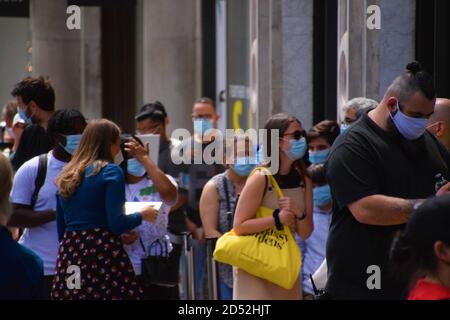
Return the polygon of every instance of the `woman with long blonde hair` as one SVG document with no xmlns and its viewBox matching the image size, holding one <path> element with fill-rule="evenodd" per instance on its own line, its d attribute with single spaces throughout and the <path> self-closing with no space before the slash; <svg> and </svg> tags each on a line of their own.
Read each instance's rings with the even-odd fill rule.
<svg viewBox="0 0 450 320">
<path fill-rule="evenodd" d="M 146 207 L 139 212 L 128 215 L 124 214 L 125 192 L 125 180 L 122 170 L 118 165 L 124 160 L 120 148 L 120 128 L 110 120 L 102 119 L 91 122 L 84 131 L 79 146 L 70 161 L 56 180 L 58 188 L 57 211 L 57 221 L 60 246 L 57 262 L 57 271 L 52 290 L 52 299 L 139 299 L 141 290 L 138 286 L 134 272 L 128 256 L 124 250 L 119 236 L 135 228 L 145 220 L 152 222 L 156 221 L 157 211 L 151 207 Z M 79 282 L 75 281 L 72 289 L 68 289 L 69 266 L 76 266 L 75 271 L 79 273 Z"/>
</svg>

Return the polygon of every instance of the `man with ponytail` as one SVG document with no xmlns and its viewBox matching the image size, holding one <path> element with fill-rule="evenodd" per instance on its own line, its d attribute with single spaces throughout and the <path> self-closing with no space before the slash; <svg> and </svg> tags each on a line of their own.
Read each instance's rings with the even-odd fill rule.
<svg viewBox="0 0 450 320">
<path fill-rule="evenodd" d="M 407 65 L 407 70 L 393 81 L 379 105 L 374 110 L 364 113 L 361 120 L 351 127 L 337 139 L 330 153 L 327 165 L 327 179 L 331 187 L 333 202 L 333 213 L 327 245 L 328 280 L 327 290 L 331 299 L 401 299 L 407 295 L 407 285 L 392 274 L 389 262 L 389 251 L 393 238 L 397 231 L 402 230 L 412 211 L 428 197 L 448 193 L 450 185 L 445 183 L 450 180 L 450 155 L 434 136 L 427 132 L 428 118 L 434 113 L 436 98 L 432 77 L 421 69 L 420 63 L 414 62 Z M 374 277 L 379 280 L 371 282 Z"/>
</svg>

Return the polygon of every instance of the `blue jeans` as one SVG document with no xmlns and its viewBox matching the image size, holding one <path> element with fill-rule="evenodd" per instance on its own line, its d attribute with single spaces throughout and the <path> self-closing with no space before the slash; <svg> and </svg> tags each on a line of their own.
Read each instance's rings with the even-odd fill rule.
<svg viewBox="0 0 450 320">
<path fill-rule="evenodd" d="M 221 279 L 219 280 L 220 290 L 220 296 L 221 300 L 232 300 L 233 298 L 233 288 L 231 288 Z"/>
</svg>

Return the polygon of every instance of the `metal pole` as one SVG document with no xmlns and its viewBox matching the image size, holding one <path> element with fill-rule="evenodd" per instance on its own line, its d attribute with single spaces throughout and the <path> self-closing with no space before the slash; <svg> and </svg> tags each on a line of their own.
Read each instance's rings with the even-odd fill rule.
<svg viewBox="0 0 450 320">
<path fill-rule="evenodd" d="M 185 295 L 187 300 L 195 300 L 196 297 L 195 292 L 195 271 L 194 254 L 192 245 L 191 240 L 192 242 L 192 237 L 190 233 L 183 233 L 183 241 L 184 253 L 183 257 L 184 261 L 183 266 L 183 286 Z"/>
<path fill-rule="evenodd" d="M 217 264 L 213 257 L 213 254 L 217 240 L 217 238 L 207 238 L 206 241 L 206 260 L 207 266 L 208 288 L 208 298 L 211 300 L 219 300 L 218 274 Z"/>
</svg>

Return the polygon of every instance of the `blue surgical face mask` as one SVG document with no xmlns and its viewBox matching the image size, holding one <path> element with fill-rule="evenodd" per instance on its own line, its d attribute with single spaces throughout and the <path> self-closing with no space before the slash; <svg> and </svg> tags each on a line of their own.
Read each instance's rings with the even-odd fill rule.
<svg viewBox="0 0 450 320">
<path fill-rule="evenodd" d="M 194 128 L 194 132 L 203 135 L 209 130 L 213 128 L 212 121 L 211 119 L 201 118 L 203 119 L 195 119 L 193 123 Z"/>
<path fill-rule="evenodd" d="M 145 176 L 146 171 L 144 167 L 138 160 L 134 159 L 131 159 L 127 160 L 127 170 L 130 175 L 137 177 L 142 177 L 144 174 Z"/>
<path fill-rule="evenodd" d="M 428 121 L 428 119 L 422 118 L 416 118 L 410 117 L 401 112 L 399 103 L 397 100 L 397 111 L 394 116 L 390 112 L 390 116 L 394 124 L 401 135 L 408 140 L 415 140 L 421 137 L 425 133 Z"/>
<path fill-rule="evenodd" d="M 323 207 L 329 204 L 332 200 L 330 187 L 329 185 L 325 185 L 323 186 L 314 188 L 313 191 L 313 195 L 314 205 L 319 207 Z"/>
<path fill-rule="evenodd" d="M 30 124 L 32 123 L 31 116 L 29 118 L 26 114 L 25 110 L 24 110 L 20 108 L 18 108 L 18 112 L 20 117 L 24 120 L 26 124 Z"/>
<path fill-rule="evenodd" d="M 315 152 L 309 152 L 309 161 L 313 164 L 325 164 L 330 151 L 330 149 L 326 149 L 324 150 L 323 150 Z"/>
<path fill-rule="evenodd" d="M 342 123 L 340 127 L 340 129 L 341 133 L 345 132 L 350 126 L 350 124 L 346 123 Z"/>
<path fill-rule="evenodd" d="M 256 165 L 256 160 L 252 158 L 246 157 L 241 157 L 236 159 L 235 163 L 232 167 L 235 172 L 241 177 L 245 177 L 247 176 L 252 172 Z"/>
<path fill-rule="evenodd" d="M 66 145 L 64 146 L 61 145 L 61 147 L 63 147 L 65 151 L 71 155 L 73 155 L 75 152 L 80 143 L 81 137 L 81 135 L 69 135 L 64 137 L 66 137 Z"/>
<path fill-rule="evenodd" d="M 301 159 L 305 154 L 307 150 L 307 145 L 305 136 L 300 139 L 298 140 L 293 139 L 289 140 L 290 146 L 291 146 L 289 150 L 288 152 L 287 150 L 287 156 L 293 161 Z"/>
</svg>

